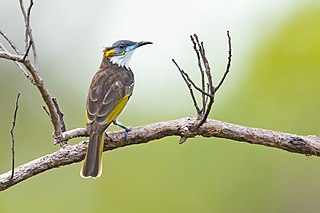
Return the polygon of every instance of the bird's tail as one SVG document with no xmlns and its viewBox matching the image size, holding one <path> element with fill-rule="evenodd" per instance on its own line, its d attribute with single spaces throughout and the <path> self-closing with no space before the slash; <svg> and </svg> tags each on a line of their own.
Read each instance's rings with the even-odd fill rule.
<svg viewBox="0 0 320 213">
<path fill-rule="evenodd" d="M 92 134 L 90 134 L 88 147 L 87 152 L 82 169 L 79 175 L 83 178 L 93 178 L 100 177 L 102 173 L 102 156 L 104 140 L 104 132 L 102 132 L 102 134 L 96 132 L 92 132 Z"/>
</svg>

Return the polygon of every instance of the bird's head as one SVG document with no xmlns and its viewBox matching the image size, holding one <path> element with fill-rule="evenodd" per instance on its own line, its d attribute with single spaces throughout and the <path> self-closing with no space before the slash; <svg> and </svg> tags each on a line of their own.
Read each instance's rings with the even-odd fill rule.
<svg viewBox="0 0 320 213">
<path fill-rule="evenodd" d="M 140 42 L 135 42 L 127 40 L 121 40 L 116 42 L 110 47 L 105 48 L 104 53 L 104 57 L 106 57 L 111 63 L 116 64 L 121 67 L 125 67 L 129 68 L 128 65 L 129 60 L 131 57 L 135 49 L 144 45 L 148 44 L 152 44 L 152 42 L 148 42 L 144 41 Z"/>
</svg>

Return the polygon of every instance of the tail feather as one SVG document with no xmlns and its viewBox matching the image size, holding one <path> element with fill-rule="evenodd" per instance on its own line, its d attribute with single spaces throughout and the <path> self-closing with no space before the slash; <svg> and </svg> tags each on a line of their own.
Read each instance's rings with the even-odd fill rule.
<svg viewBox="0 0 320 213">
<path fill-rule="evenodd" d="M 90 135 L 88 147 L 87 152 L 82 169 L 80 175 L 83 178 L 93 178 L 100 177 L 102 173 L 102 156 L 104 140 L 104 133 L 100 134 L 95 133 L 91 135 Z"/>
</svg>

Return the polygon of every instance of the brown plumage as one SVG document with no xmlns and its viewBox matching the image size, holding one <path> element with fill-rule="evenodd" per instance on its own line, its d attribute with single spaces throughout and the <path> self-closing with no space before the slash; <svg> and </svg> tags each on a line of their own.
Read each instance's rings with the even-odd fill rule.
<svg viewBox="0 0 320 213">
<path fill-rule="evenodd" d="M 95 178 L 100 176 L 102 172 L 102 157 L 104 137 L 104 132 L 109 125 L 113 122 L 126 130 L 126 140 L 129 129 L 115 121 L 124 108 L 130 97 L 132 95 L 134 83 L 134 75 L 130 68 L 128 68 L 128 62 L 132 54 L 135 49 L 146 44 L 151 44 L 151 42 L 134 42 L 126 40 L 122 40 L 115 43 L 110 47 L 104 50 L 102 62 L 99 69 L 95 75 L 94 75 L 89 88 L 86 105 L 86 121 L 89 138 L 89 142 L 86 157 L 80 175 L 85 178 L 91 177 Z"/>
<path fill-rule="evenodd" d="M 87 120 L 86 120 L 88 132 L 90 136 L 87 154 L 82 171 L 82 177 L 96 177 L 101 175 L 101 166 L 103 146 L 103 134 L 107 127 L 116 119 L 123 109 L 132 93 L 134 84 L 134 76 L 132 71 L 124 67 L 121 67 L 116 64 L 111 63 L 109 59 L 104 55 L 101 65 L 98 71 L 94 76 L 91 82 L 87 99 L 86 110 Z M 122 102 L 119 106 L 118 104 Z"/>
</svg>

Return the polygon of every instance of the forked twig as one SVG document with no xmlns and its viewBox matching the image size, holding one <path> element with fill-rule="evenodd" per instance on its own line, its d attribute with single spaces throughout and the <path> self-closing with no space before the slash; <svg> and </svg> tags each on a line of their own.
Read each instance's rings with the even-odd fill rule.
<svg viewBox="0 0 320 213">
<path fill-rule="evenodd" d="M 21 63 L 18 62 L 18 60 L 12 60 L 22 71 L 25 76 L 30 80 L 33 85 L 34 83 L 33 79 L 29 71 L 26 70 Z M 16 51 L 19 55 L 20 51 L 15 45 L 7 36 L 0 28 L 0 36 L 1 34 L 14 50 L 15 51 Z M 4 54 L 8 54 L 9 53 L 7 49 L 0 43 L 0 49 L 4 51 L 3 52 Z M 4 56 L 0 58 L 5 58 Z M 1 56 L 1 52 L 0 54 Z"/>
<path fill-rule="evenodd" d="M 0 27 L 0 34 L 8 43 L 14 51 L 18 54 L 22 54 L 18 47 L 17 46 L 7 35 Z"/>
<path fill-rule="evenodd" d="M 219 83 L 215 89 L 215 93 L 220 88 L 224 81 L 226 77 L 230 70 L 231 65 L 232 53 L 231 38 L 229 32 L 230 31 L 227 31 L 228 43 L 229 48 L 228 51 L 228 60 L 225 72 L 222 78 Z"/>
<path fill-rule="evenodd" d="M 15 153 L 14 149 L 15 147 L 14 130 L 16 123 L 17 114 L 19 106 L 20 91 L 17 95 L 16 100 L 14 113 L 13 118 L 12 127 L 10 131 L 12 141 L 12 145 L 11 149 L 12 153 L 12 167 L 11 174 L 11 178 L 12 180 L 14 176 L 15 160 Z"/>
<path fill-rule="evenodd" d="M 30 50 L 32 46 L 32 42 L 30 41 L 29 40 L 29 44 L 23 57 L 22 62 L 24 62 L 29 53 Z"/>
<path fill-rule="evenodd" d="M 32 47 L 33 57 L 34 62 L 36 69 L 37 72 L 39 72 L 39 68 L 38 61 L 37 53 L 34 40 L 33 37 L 32 30 L 30 26 L 30 21 L 31 11 L 34 4 L 33 0 L 30 0 L 29 6 L 28 7 L 26 12 L 26 10 L 23 3 L 23 0 L 19 0 L 21 10 L 24 18 L 25 24 L 25 51 L 28 52 L 29 45 L 30 46 Z"/>
<path fill-rule="evenodd" d="M 182 70 L 174 59 L 172 59 L 172 61 L 176 66 L 178 70 L 179 70 L 182 77 L 185 82 L 186 83 L 190 93 L 194 106 L 197 112 L 198 115 L 200 113 L 200 109 L 197 103 L 194 93 L 192 89 L 192 85 L 191 84 L 185 75 L 183 70 Z"/>
<path fill-rule="evenodd" d="M 202 67 L 202 63 L 201 63 L 199 51 L 197 49 L 197 45 L 195 39 L 196 39 L 198 43 L 198 37 L 196 37 L 194 38 L 191 34 L 190 36 L 191 40 L 193 44 L 193 48 L 196 53 L 198 64 L 199 69 L 201 76 L 201 82 L 202 90 L 205 91 L 205 84 L 204 71 Z M 202 110 L 204 111 L 206 108 L 206 97 L 205 93 L 202 93 Z M 200 114 L 203 113 L 202 111 Z M 208 91 L 209 93 L 209 90 Z"/>
<path fill-rule="evenodd" d="M 62 133 L 66 131 L 66 127 L 63 117 L 64 117 L 64 113 L 61 112 L 63 111 L 61 111 L 56 98 L 53 97 L 52 100 L 56 109 L 57 115 L 58 113 L 60 123 L 61 131 Z M 55 144 L 59 143 L 61 147 L 65 147 L 63 146 L 67 145 L 67 140 L 63 140 L 57 141 L 55 139 L 54 144 Z M 46 109 L 45 106 L 44 109 Z"/>
<path fill-rule="evenodd" d="M 193 44 L 193 48 L 196 54 L 198 63 L 198 67 L 200 72 L 201 78 L 201 88 L 199 88 L 189 76 L 189 75 L 180 68 L 173 58 L 172 60 L 181 74 L 183 78 L 189 89 L 190 94 L 194 103 L 194 105 L 197 111 L 199 121 L 195 127 L 194 130 L 198 128 L 206 121 L 211 110 L 212 106 L 214 102 L 214 98 L 215 94 L 221 86 L 230 70 L 231 64 L 231 56 L 232 58 L 231 50 L 232 52 L 231 45 L 231 38 L 227 30 L 228 43 L 229 47 L 228 52 L 229 53 L 227 67 L 225 72 L 217 87 L 214 86 L 212 78 L 212 74 L 210 66 L 205 53 L 204 43 L 201 41 L 200 43 L 198 36 L 195 34 L 190 36 L 191 40 Z M 191 86 L 192 86 L 201 93 L 202 101 L 202 108 L 200 109 L 192 89 Z M 205 85 L 207 85 L 207 91 L 206 91 Z"/>
<path fill-rule="evenodd" d="M 63 117 L 64 117 L 64 113 L 61 112 L 63 111 L 61 111 L 56 98 L 54 97 L 53 96 L 52 100 L 54 104 L 58 115 L 59 115 L 60 121 L 61 131 L 64 132 L 66 131 L 66 127 Z"/>
<path fill-rule="evenodd" d="M 50 114 L 46 107 L 44 106 L 42 106 L 42 107 L 45 112 L 49 117 L 50 119 Z"/>
<path fill-rule="evenodd" d="M 212 95 L 204 90 L 203 90 L 197 86 L 194 82 L 184 70 L 180 68 L 176 61 L 173 59 L 172 58 L 173 63 L 174 63 L 181 74 L 187 81 L 189 83 L 197 90 L 201 93 L 205 94 L 207 96 L 211 97 Z"/>
<path fill-rule="evenodd" d="M 20 51 L 13 41 L 0 29 L 0 34 L 9 44 L 16 54 L 12 54 L 4 48 L 0 42 L 0 49 L 4 50 L 0 52 L 0 58 L 2 58 L 13 61 L 23 72 L 28 79 L 37 87 L 45 103 L 46 103 L 54 130 L 54 141 L 59 143 L 62 132 L 61 124 L 64 123 L 59 120 L 63 117 L 58 115 L 57 110 L 51 96 L 42 79 L 39 73 L 39 66 L 36 48 L 32 33 L 32 30 L 30 25 L 31 11 L 34 3 L 33 0 L 30 0 L 27 8 L 25 8 L 23 0 L 19 0 L 20 6 L 21 11 L 24 19 L 25 25 L 25 52 Z M 32 51 L 33 57 L 33 62 L 29 59 L 28 54 Z"/>
</svg>

